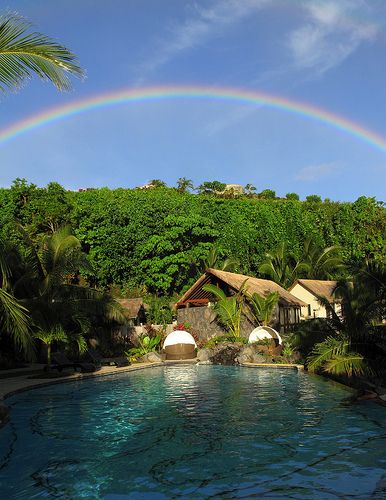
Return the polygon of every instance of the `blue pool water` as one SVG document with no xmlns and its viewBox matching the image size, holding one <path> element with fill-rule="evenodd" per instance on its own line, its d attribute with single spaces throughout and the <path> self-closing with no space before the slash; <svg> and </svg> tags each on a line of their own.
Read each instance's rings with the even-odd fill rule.
<svg viewBox="0 0 386 500">
<path fill-rule="evenodd" d="M 61 498 L 149 499 L 180 498 L 312 498 L 325 499 L 348 498 L 386 498 L 386 437 L 385 408 L 369 402 L 349 404 L 350 393 L 339 385 L 296 371 L 213 366 L 180 365 L 149 369 L 90 380 L 44 387 L 19 394 L 6 400 L 11 407 L 11 421 L 0 432 L 0 499 Z"/>
</svg>

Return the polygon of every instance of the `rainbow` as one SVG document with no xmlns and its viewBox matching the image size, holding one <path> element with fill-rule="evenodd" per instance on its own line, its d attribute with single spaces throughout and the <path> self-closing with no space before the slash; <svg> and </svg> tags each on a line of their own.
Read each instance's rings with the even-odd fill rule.
<svg viewBox="0 0 386 500">
<path fill-rule="evenodd" d="M 386 139 L 377 133 L 366 128 L 355 122 L 331 112 L 306 103 L 258 91 L 220 87 L 192 86 L 163 86 L 159 87 L 129 88 L 96 95 L 78 100 L 43 111 L 16 122 L 0 130 L 0 146 L 26 133 L 61 120 L 91 111 L 124 104 L 176 99 L 192 99 L 216 101 L 263 106 L 300 116 L 328 126 L 355 138 L 381 151 L 386 154 Z"/>
</svg>

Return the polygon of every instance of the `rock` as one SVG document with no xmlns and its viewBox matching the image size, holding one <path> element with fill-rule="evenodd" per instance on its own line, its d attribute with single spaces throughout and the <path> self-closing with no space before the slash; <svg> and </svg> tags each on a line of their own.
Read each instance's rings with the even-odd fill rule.
<svg viewBox="0 0 386 500">
<path fill-rule="evenodd" d="M 261 354 L 259 354 L 259 350 L 257 345 L 249 345 L 241 348 L 240 351 L 239 355 L 237 356 L 237 360 L 240 364 L 245 363 L 266 363 L 267 361 L 265 357 Z"/>
<path fill-rule="evenodd" d="M 386 394 L 382 394 L 384 395 L 379 395 L 379 399 L 380 399 L 385 402 L 386 402 Z"/>
<path fill-rule="evenodd" d="M 252 359 L 255 354 L 256 354 L 257 350 L 256 351 L 256 346 L 252 345 L 246 345 L 240 349 L 240 355 L 248 356 Z"/>
<path fill-rule="evenodd" d="M 209 361 L 212 355 L 213 355 L 213 350 L 211 349 L 206 348 L 198 350 L 197 354 L 197 358 L 199 362 L 204 362 Z"/>
<path fill-rule="evenodd" d="M 199 361 L 195 364 L 200 365 L 210 365 L 212 364 L 211 361 L 207 360 L 208 361 Z"/>
<path fill-rule="evenodd" d="M 366 390 L 365 393 L 358 397 L 359 400 L 369 400 L 378 398 L 376 393 L 372 391 Z"/>
<path fill-rule="evenodd" d="M 252 359 L 252 362 L 257 364 L 266 363 L 267 363 L 267 359 L 262 355 L 257 353 L 255 353 Z"/>
<path fill-rule="evenodd" d="M 237 358 L 240 352 L 241 348 L 240 344 L 230 343 L 224 343 L 216 346 L 213 350 L 213 354 L 210 358 L 210 360 L 213 364 L 228 365 L 232 365 L 239 364 Z"/>
<path fill-rule="evenodd" d="M 142 356 L 141 360 L 145 361 L 143 362 L 155 363 L 159 363 L 163 361 L 162 356 L 159 354 L 155 352 L 150 352 Z"/>
<path fill-rule="evenodd" d="M 236 359 L 239 364 L 250 363 L 252 362 L 252 357 L 247 354 L 242 353 L 238 355 Z"/>
</svg>

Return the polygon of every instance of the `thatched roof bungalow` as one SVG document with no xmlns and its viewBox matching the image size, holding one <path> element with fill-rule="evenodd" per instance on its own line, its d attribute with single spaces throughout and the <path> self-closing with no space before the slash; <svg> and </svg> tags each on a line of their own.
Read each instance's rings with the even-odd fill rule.
<svg viewBox="0 0 386 500">
<path fill-rule="evenodd" d="M 129 326 L 138 326 L 143 323 L 146 323 L 146 316 L 145 305 L 142 298 L 132 298 L 128 299 L 126 298 L 124 299 L 117 299 L 123 310 L 126 321 Z"/>
<path fill-rule="evenodd" d="M 225 333 L 215 321 L 215 316 L 212 309 L 208 307 L 214 299 L 210 292 L 203 290 L 203 285 L 212 284 L 220 288 L 230 297 L 238 292 L 245 281 L 249 295 L 255 293 L 264 296 L 272 292 L 279 292 L 279 301 L 276 313 L 275 328 L 283 331 L 287 330 L 293 325 L 300 321 L 300 308 L 307 305 L 291 294 L 275 282 L 235 273 L 212 269 L 208 269 L 180 299 L 177 303 L 177 320 L 182 323 L 187 322 L 201 336 L 208 337 Z M 243 319 L 241 332 L 248 336 L 255 326 L 253 320 L 246 314 Z"/>
</svg>

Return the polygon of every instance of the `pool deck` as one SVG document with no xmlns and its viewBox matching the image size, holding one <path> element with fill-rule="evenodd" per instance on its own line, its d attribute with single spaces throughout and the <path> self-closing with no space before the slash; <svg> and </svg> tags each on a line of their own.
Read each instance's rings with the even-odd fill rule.
<svg viewBox="0 0 386 500">
<path fill-rule="evenodd" d="M 186 364 L 197 364 L 197 358 L 189 360 L 168 360 L 157 363 L 137 363 L 126 367 L 104 366 L 98 371 L 90 373 L 81 373 L 75 372 L 56 378 L 39 378 L 39 375 L 45 375 L 43 371 L 44 365 L 40 364 L 31 365 L 25 368 L 0 371 L 0 427 L 7 422 L 9 413 L 8 407 L 5 403 L 5 399 L 14 394 L 38 387 L 104 376 L 115 375 L 121 373 L 134 371 L 167 365 Z M 278 364 L 261 364 L 245 363 L 240 366 L 253 367 L 278 368 L 304 370 L 304 365 Z"/>
</svg>

